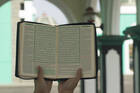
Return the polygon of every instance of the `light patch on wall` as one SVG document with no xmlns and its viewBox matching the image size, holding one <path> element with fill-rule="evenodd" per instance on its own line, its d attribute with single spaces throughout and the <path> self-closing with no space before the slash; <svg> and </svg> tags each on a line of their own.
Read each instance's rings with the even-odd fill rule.
<svg viewBox="0 0 140 93">
<path fill-rule="evenodd" d="M 12 82 L 11 77 L 12 70 L 11 69 L 11 3 L 10 1 L 6 3 L 0 7 L 0 45 L 1 43 L 0 48 L 0 84 L 8 84 Z"/>
</svg>

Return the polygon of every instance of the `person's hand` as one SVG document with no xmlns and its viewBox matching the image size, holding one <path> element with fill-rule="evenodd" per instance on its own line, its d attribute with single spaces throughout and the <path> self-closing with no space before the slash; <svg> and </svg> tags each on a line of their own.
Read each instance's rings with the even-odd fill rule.
<svg viewBox="0 0 140 93">
<path fill-rule="evenodd" d="M 78 69 L 75 77 L 64 81 L 60 81 L 58 87 L 58 89 L 59 93 L 73 93 L 73 92 L 77 85 L 79 81 L 82 76 L 82 70 L 80 69 Z"/>
<path fill-rule="evenodd" d="M 52 86 L 52 81 L 48 80 L 45 80 L 43 75 L 43 71 L 41 67 L 39 65 L 38 70 L 37 80 L 33 81 L 35 82 L 35 89 L 34 93 L 50 93 Z"/>
</svg>

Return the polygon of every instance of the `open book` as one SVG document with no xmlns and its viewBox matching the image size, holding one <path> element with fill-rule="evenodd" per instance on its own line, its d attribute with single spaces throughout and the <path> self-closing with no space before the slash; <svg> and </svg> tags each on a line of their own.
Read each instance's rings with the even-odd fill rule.
<svg viewBox="0 0 140 93">
<path fill-rule="evenodd" d="M 82 68 L 83 74 L 83 78 L 96 78 L 96 64 L 97 58 L 96 43 L 96 36 L 95 27 L 93 24 L 89 23 L 69 24 L 65 25 L 53 26 L 46 24 L 37 23 L 29 22 L 19 22 L 18 25 L 17 36 L 17 40 L 16 69 L 16 76 L 25 79 L 36 78 L 37 74 L 37 67 L 40 66 L 43 68 L 45 78 L 52 79 L 61 79 L 70 78 L 74 77 L 78 68 Z"/>
</svg>

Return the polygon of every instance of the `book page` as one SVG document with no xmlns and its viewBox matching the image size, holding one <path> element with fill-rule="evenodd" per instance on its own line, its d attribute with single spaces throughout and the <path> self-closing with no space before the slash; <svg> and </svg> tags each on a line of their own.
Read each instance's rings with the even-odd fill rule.
<svg viewBox="0 0 140 93">
<path fill-rule="evenodd" d="M 93 25 L 84 25 L 80 27 L 80 59 L 81 65 L 83 72 L 83 77 L 92 77 L 94 76 L 95 78 L 96 74 L 96 54 L 95 45 L 96 47 L 95 42 L 95 34 L 94 30 Z"/>
<path fill-rule="evenodd" d="M 80 67 L 80 48 L 79 50 L 80 44 L 80 27 L 79 27 L 75 25 L 76 26 L 63 26 L 61 27 L 60 25 L 58 32 L 58 69 L 57 71 L 58 77 L 72 76 L 75 75 L 75 71 Z"/>
<path fill-rule="evenodd" d="M 85 78 L 94 77 L 96 76 L 96 61 L 95 63 L 96 57 L 95 45 L 95 33 L 93 27 L 93 25 L 72 25 L 74 26 L 70 26 L 60 27 L 58 33 L 58 52 L 58 77 L 61 78 L 74 77 L 76 72 L 78 68 L 82 68 L 83 73 L 83 77 Z"/>
<path fill-rule="evenodd" d="M 27 73 L 25 74 L 29 73 L 28 74 L 33 72 L 32 66 L 33 68 L 32 64 L 34 60 L 34 25 L 29 23 L 22 23 L 20 26 L 20 40 L 22 41 L 18 42 L 23 44 L 21 45 L 20 43 L 20 49 L 21 47 L 20 52 L 20 57 L 21 63 L 19 68 L 22 70 L 20 70 L 22 74 Z"/>
<path fill-rule="evenodd" d="M 47 76 L 51 76 L 56 74 L 56 68 L 55 70 L 56 66 L 55 68 L 56 64 L 55 66 L 56 62 L 56 28 L 48 25 L 42 25 L 36 24 L 35 27 L 35 40 L 34 51 L 35 51 L 34 55 L 35 53 L 34 58 L 34 62 L 33 64 L 35 67 L 39 65 L 43 68 L 44 74 Z"/>
<path fill-rule="evenodd" d="M 24 28 L 23 26 L 24 34 L 24 42 L 23 46 L 24 50 L 23 57 L 23 68 L 22 66 L 23 71 L 22 71 L 24 76 L 28 76 L 35 77 L 37 74 L 37 66 L 41 66 L 43 68 L 44 74 L 49 77 L 56 74 L 55 64 L 56 60 L 55 58 L 56 54 L 56 28 L 48 25 L 37 24 L 29 23 L 24 23 Z"/>
</svg>

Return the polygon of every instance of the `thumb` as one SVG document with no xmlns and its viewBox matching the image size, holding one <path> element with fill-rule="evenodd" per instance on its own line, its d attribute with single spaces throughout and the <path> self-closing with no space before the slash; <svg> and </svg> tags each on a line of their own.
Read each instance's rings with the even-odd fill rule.
<svg viewBox="0 0 140 93">
<path fill-rule="evenodd" d="M 82 76 L 82 69 L 80 67 L 77 71 L 75 79 L 75 82 L 79 83 L 78 82 Z"/>
<path fill-rule="evenodd" d="M 38 67 L 38 73 L 37 78 L 39 79 L 43 79 L 44 78 L 43 73 L 43 71 L 41 67 L 39 65 Z"/>
</svg>

